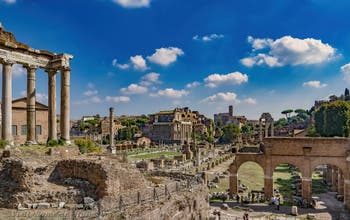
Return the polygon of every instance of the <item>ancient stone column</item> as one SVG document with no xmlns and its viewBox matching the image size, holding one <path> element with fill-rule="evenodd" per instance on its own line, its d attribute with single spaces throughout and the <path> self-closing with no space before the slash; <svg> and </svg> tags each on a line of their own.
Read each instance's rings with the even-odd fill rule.
<svg viewBox="0 0 350 220">
<path fill-rule="evenodd" d="M 70 144 L 70 68 L 63 68 L 61 71 L 61 104 L 60 109 L 61 107 L 60 114 L 60 126 L 61 138 L 66 144 Z"/>
<path fill-rule="evenodd" d="M 114 153 L 115 153 L 116 149 L 115 151 L 114 136 L 114 108 L 112 107 L 110 107 L 109 112 L 110 110 L 110 115 L 109 119 L 110 125 L 109 123 L 110 137 L 110 144 L 111 152 Z"/>
<path fill-rule="evenodd" d="M 49 110 L 48 115 L 48 140 L 57 140 L 57 131 L 56 112 L 56 76 L 57 70 L 53 69 L 50 69 L 46 70 L 48 73 L 48 81 L 49 79 L 48 88 L 48 106 Z"/>
<path fill-rule="evenodd" d="M 337 167 L 333 166 L 332 167 L 332 191 L 336 192 L 338 190 L 337 187 L 338 186 L 337 182 L 338 180 L 338 176 Z"/>
<path fill-rule="evenodd" d="M 12 68 L 13 62 L 11 62 L 7 60 L 2 60 L 1 62 L 3 66 L 2 73 L 3 76 L 2 81 L 2 103 L 1 107 L 2 119 L 2 139 L 8 141 L 10 145 L 13 145 L 12 128 Z"/>
<path fill-rule="evenodd" d="M 36 138 L 36 133 L 35 135 L 36 129 L 35 130 L 36 122 L 36 98 L 35 77 L 35 72 L 37 67 L 29 65 L 24 66 L 27 70 L 27 121 L 27 139 L 26 144 L 35 144 L 37 143 Z"/>
<path fill-rule="evenodd" d="M 341 171 L 342 170 L 338 170 L 338 192 L 339 194 L 344 195 L 344 180 L 343 175 Z"/>
<path fill-rule="evenodd" d="M 312 197 L 312 178 L 310 177 L 302 177 L 302 198 L 307 200 L 310 201 L 311 201 Z"/>
<path fill-rule="evenodd" d="M 344 181 L 344 203 L 347 209 L 350 209 L 350 180 L 346 179 Z"/>
</svg>

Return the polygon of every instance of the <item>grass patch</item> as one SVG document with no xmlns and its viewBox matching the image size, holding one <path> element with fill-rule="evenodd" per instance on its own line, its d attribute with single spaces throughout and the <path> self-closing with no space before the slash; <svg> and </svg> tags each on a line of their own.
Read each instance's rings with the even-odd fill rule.
<svg viewBox="0 0 350 220">
<path fill-rule="evenodd" d="M 43 155 L 47 153 L 49 148 L 45 145 L 41 145 L 37 144 L 39 145 L 26 145 L 20 146 L 18 147 L 24 155 L 29 155 L 34 154 L 39 155 Z"/>
<path fill-rule="evenodd" d="M 292 183 L 292 178 L 291 180 L 292 174 L 291 176 L 289 165 L 287 164 L 280 164 L 280 165 L 276 167 L 273 174 L 274 182 L 274 188 L 277 188 L 282 196 L 282 198 L 288 198 L 290 202 L 291 200 L 292 202 L 293 191 L 291 187 Z"/>
<path fill-rule="evenodd" d="M 323 183 L 323 179 L 321 175 L 314 173 L 313 172 L 312 179 L 312 190 L 313 194 L 319 194 L 324 193 L 328 191 L 327 187 L 328 186 Z"/>
<path fill-rule="evenodd" d="M 257 164 L 253 162 L 246 162 L 241 165 L 241 166 L 238 171 L 238 178 L 241 182 L 241 184 L 243 184 L 248 187 L 247 193 L 248 192 L 252 190 L 261 190 L 264 186 L 264 173 L 262 168 Z"/>
<path fill-rule="evenodd" d="M 164 151 L 166 152 L 157 152 L 153 153 L 137 154 L 129 155 L 128 157 L 131 159 L 154 159 L 162 157 L 160 156 L 165 156 L 167 158 L 171 159 L 175 156 L 182 155 L 182 153 L 180 152 Z"/>
</svg>

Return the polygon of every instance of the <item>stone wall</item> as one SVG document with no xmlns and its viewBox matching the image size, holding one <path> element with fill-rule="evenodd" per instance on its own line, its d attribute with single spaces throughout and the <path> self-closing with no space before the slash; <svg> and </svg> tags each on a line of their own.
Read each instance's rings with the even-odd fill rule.
<svg viewBox="0 0 350 220">
<path fill-rule="evenodd" d="M 203 186 L 199 186 L 191 191 L 183 192 L 175 194 L 172 194 L 170 199 L 161 201 L 156 203 L 152 203 L 134 207 L 130 209 L 125 211 L 122 215 L 121 219 L 150 220 L 190 220 L 209 219 L 209 206 L 208 191 L 207 187 Z"/>
</svg>

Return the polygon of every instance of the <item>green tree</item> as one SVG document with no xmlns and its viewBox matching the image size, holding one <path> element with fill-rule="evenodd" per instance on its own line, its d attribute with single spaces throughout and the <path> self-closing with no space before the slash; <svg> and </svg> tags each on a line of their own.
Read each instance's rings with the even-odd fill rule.
<svg viewBox="0 0 350 220">
<path fill-rule="evenodd" d="M 315 128 L 316 132 L 322 136 L 330 137 L 337 136 L 348 137 L 349 135 L 350 108 L 350 103 L 342 100 L 338 100 L 336 101 L 322 105 L 315 113 Z"/>
<path fill-rule="evenodd" d="M 288 109 L 283 111 L 280 113 L 285 115 L 287 120 L 288 120 L 290 116 L 293 111 L 292 109 Z"/>
<path fill-rule="evenodd" d="M 288 122 L 286 118 L 281 118 L 274 123 L 274 127 L 277 129 L 279 129 L 283 127 L 288 125 Z"/>
<path fill-rule="evenodd" d="M 234 142 L 237 138 L 240 132 L 240 128 L 237 126 L 233 124 L 231 124 L 224 126 L 222 129 L 223 134 L 220 138 L 220 142 L 223 143 L 230 143 Z"/>
<path fill-rule="evenodd" d="M 251 134 L 253 130 L 254 129 L 252 125 L 251 125 L 245 124 L 247 125 L 243 125 L 241 129 L 241 132 L 245 134 Z"/>
</svg>

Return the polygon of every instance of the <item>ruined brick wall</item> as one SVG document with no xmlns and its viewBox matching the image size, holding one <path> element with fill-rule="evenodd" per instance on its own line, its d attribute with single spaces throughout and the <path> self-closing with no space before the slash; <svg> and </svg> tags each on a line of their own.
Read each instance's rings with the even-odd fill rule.
<svg viewBox="0 0 350 220">
<path fill-rule="evenodd" d="M 139 206 L 131 208 L 130 210 L 126 210 L 122 215 L 122 219 L 132 220 L 162 220 L 166 219 L 177 220 L 190 220 L 209 219 L 209 206 L 208 189 L 204 186 L 199 186 L 192 191 L 182 192 L 176 194 L 172 194 L 171 198 L 167 200 L 156 203 L 152 203 Z"/>
</svg>

